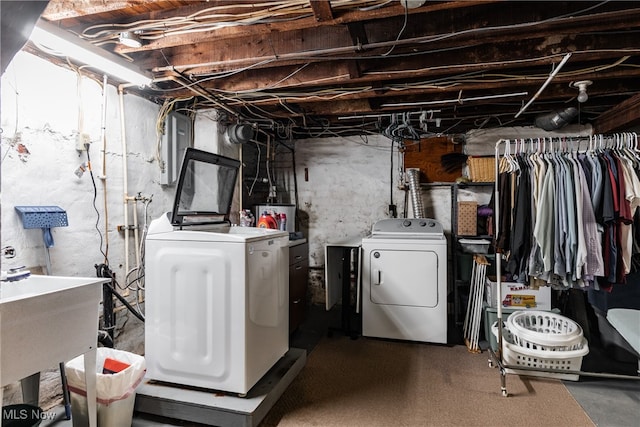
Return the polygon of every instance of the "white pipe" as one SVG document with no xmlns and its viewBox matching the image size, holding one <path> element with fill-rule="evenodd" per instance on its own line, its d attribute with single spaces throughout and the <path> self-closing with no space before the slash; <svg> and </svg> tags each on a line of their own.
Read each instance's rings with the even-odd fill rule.
<svg viewBox="0 0 640 427">
<path fill-rule="evenodd" d="M 108 78 L 105 73 L 103 76 L 103 104 L 101 132 L 102 148 L 102 175 L 98 177 L 101 179 L 103 187 L 104 207 L 104 227 L 105 253 L 105 264 L 108 260 L 109 237 L 108 216 L 108 203 L 106 178 L 106 132 L 107 110 L 107 84 Z"/>
<path fill-rule="evenodd" d="M 127 170 L 128 166 L 127 161 L 127 150 L 125 126 L 124 95 L 124 88 L 122 84 L 118 88 L 120 109 L 121 129 L 122 155 L 123 179 L 123 205 L 124 227 L 124 232 L 125 246 L 124 250 L 125 254 L 124 258 L 125 268 L 125 276 L 129 271 L 129 232 L 128 228 L 129 224 L 128 211 L 128 174 Z"/>
<path fill-rule="evenodd" d="M 469 101 L 473 101 L 493 99 L 511 97 L 521 96 L 529 94 L 527 92 L 517 92 L 515 93 L 510 93 L 494 95 L 483 96 L 463 98 L 459 98 L 435 101 L 415 102 L 391 103 L 382 104 L 379 106 L 383 108 L 388 107 L 411 107 L 420 106 L 441 104 L 452 103 L 461 103 Z"/>
<path fill-rule="evenodd" d="M 549 76 L 540 88 L 534 95 L 527 104 L 526 103 L 514 117 L 517 118 L 533 103 L 555 76 L 565 64 L 571 56 L 573 54 L 568 52 L 558 65 Z"/>
<path fill-rule="evenodd" d="M 132 198 L 133 202 L 133 211 L 134 233 L 135 250 L 136 262 L 136 269 L 138 276 L 140 273 L 141 260 L 140 253 L 139 239 L 138 220 L 137 207 L 138 197 Z"/>
</svg>

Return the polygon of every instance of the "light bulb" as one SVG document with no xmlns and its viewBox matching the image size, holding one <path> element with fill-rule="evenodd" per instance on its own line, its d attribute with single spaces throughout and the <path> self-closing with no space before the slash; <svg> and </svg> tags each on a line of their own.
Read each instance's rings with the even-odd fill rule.
<svg viewBox="0 0 640 427">
<path fill-rule="evenodd" d="M 140 48 L 142 45 L 142 41 L 139 36 L 132 32 L 121 32 L 119 36 L 119 42 L 124 45 L 133 48 Z"/>
<path fill-rule="evenodd" d="M 587 87 L 591 85 L 593 82 L 589 80 L 583 80 L 579 81 L 573 82 L 570 83 L 570 87 L 578 89 L 579 93 L 578 92 L 577 100 L 579 103 L 583 103 L 587 101 L 588 100 Z"/>
<path fill-rule="evenodd" d="M 577 97 L 578 102 L 583 103 L 587 101 L 588 99 L 588 95 L 586 89 L 587 88 L 580 88 L 579 93 Z"/>
</svg>

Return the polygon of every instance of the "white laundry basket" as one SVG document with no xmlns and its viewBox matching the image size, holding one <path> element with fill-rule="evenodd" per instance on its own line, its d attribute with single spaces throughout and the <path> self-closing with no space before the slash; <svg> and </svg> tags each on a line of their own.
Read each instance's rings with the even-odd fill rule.
<svg viewBox="0 0 640 427">
<path fill-rule="evenodd" d="M 544 311 L 533 311 L 520 311 L 510 314 L 507 319 L 506 325 L 512 334 L 514 343 L 520 346 L 540 350 L 573 350 L 581 348 L 581 344 L 583 339 L 583 331 L 579 324 L 569 318 L 556 313 Z"/>
<path fill-rule="evenodd" d="M 144 377 L 146 369 L 145 358 L 139 355 L 120 350 L 100 346 L 97 350 L 96 363 L 97 374 L 96 385 L 97 407 L 97 426 L 102 427 L 118 427 L 131 426 L 135 400 L 135 390 Z M 73 427 L 88 426 L 89 418 L 87 413 L 86 388 L 84 368 L 84 356 L 79 356 L 65 364 L 65 370 L 71 398 L 72 418 Z M 107 357 L 130 365 L 118 373 L 111 374 L 103 374 L 103 367 Z"/>
<path fill-rule="evenodd" d="M 569 371 L 580 371 L 583 358 L 589 351 L 587 340 L 582 336 L 579 343 L 568 346 L 564 350 L 559 347 L 551 349 L 527 341 L 527 346 L 519 345 L 525 341 L 516 339 L 515 334 L 506 327 L 503 327 L 502 354 L 505 364 L 512 367 L 521 366 L 528 370 L 507 368 L 507 373 L 521 375 L 551 378 L 573 381 L 579 381 L 579 374 L 565 373 Z M 497 320 L 492 326 L 492 332 L 497 338 L 498 332 Z M 555 372 L 546 372 L 527 369 L 541 369 Z"/>
</svg>

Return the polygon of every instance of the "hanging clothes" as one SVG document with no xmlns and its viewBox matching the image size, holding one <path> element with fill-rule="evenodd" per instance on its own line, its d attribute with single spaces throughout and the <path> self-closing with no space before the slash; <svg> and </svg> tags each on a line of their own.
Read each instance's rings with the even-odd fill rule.
<svg viewBox="0 0 640 427">
<path fill-rule="evenodd" d="M 566 139 L 541 140 L 534 145 L 531 139 L 527 150 L 525 140 L 515 141 L 515 154 L 508 146 L 500 159 L 498 177 L 500 221 L 497 225 L 496 250 L 506 258 L 505 270 L 509 280 L 528 284 L 540 282 L 562 289 L 571 287 L 609 289 L 614 285 L 626 283 L 626 275 L 640 267 L 640 153 L 637 146 L 637 137 L 630 138 L 630 134 L 623 137 L 593 137 L 586 151 L 568 148 Z"/>
</svg>

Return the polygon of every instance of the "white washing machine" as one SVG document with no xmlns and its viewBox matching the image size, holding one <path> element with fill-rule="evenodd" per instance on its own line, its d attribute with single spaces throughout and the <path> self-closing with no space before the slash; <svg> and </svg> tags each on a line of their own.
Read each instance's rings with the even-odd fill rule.
<svg viewBox="0 0 640 427">
<path fill-rule="evenodd" d="M 146 379 L 217 390 L 245 395 L 288 350 L 288 232 L 246 227 L 231 227 L 226 219 L 230 207 L 239 161 L 188 148 L 179 179 L 173 211 L 151 222 L 145 242 L 145 357 L 147 365 Z"/>
<path fill-rule="evenodd" d="M 374 225 L 370 236 L 362 240 L 362 320 L 363 336 L 435 343 L 447 343 L 447 242 L 440 223 L 432 219 L 410 218 L 412 219 L 387 219 L 379 221 Z"/>
</svg>

